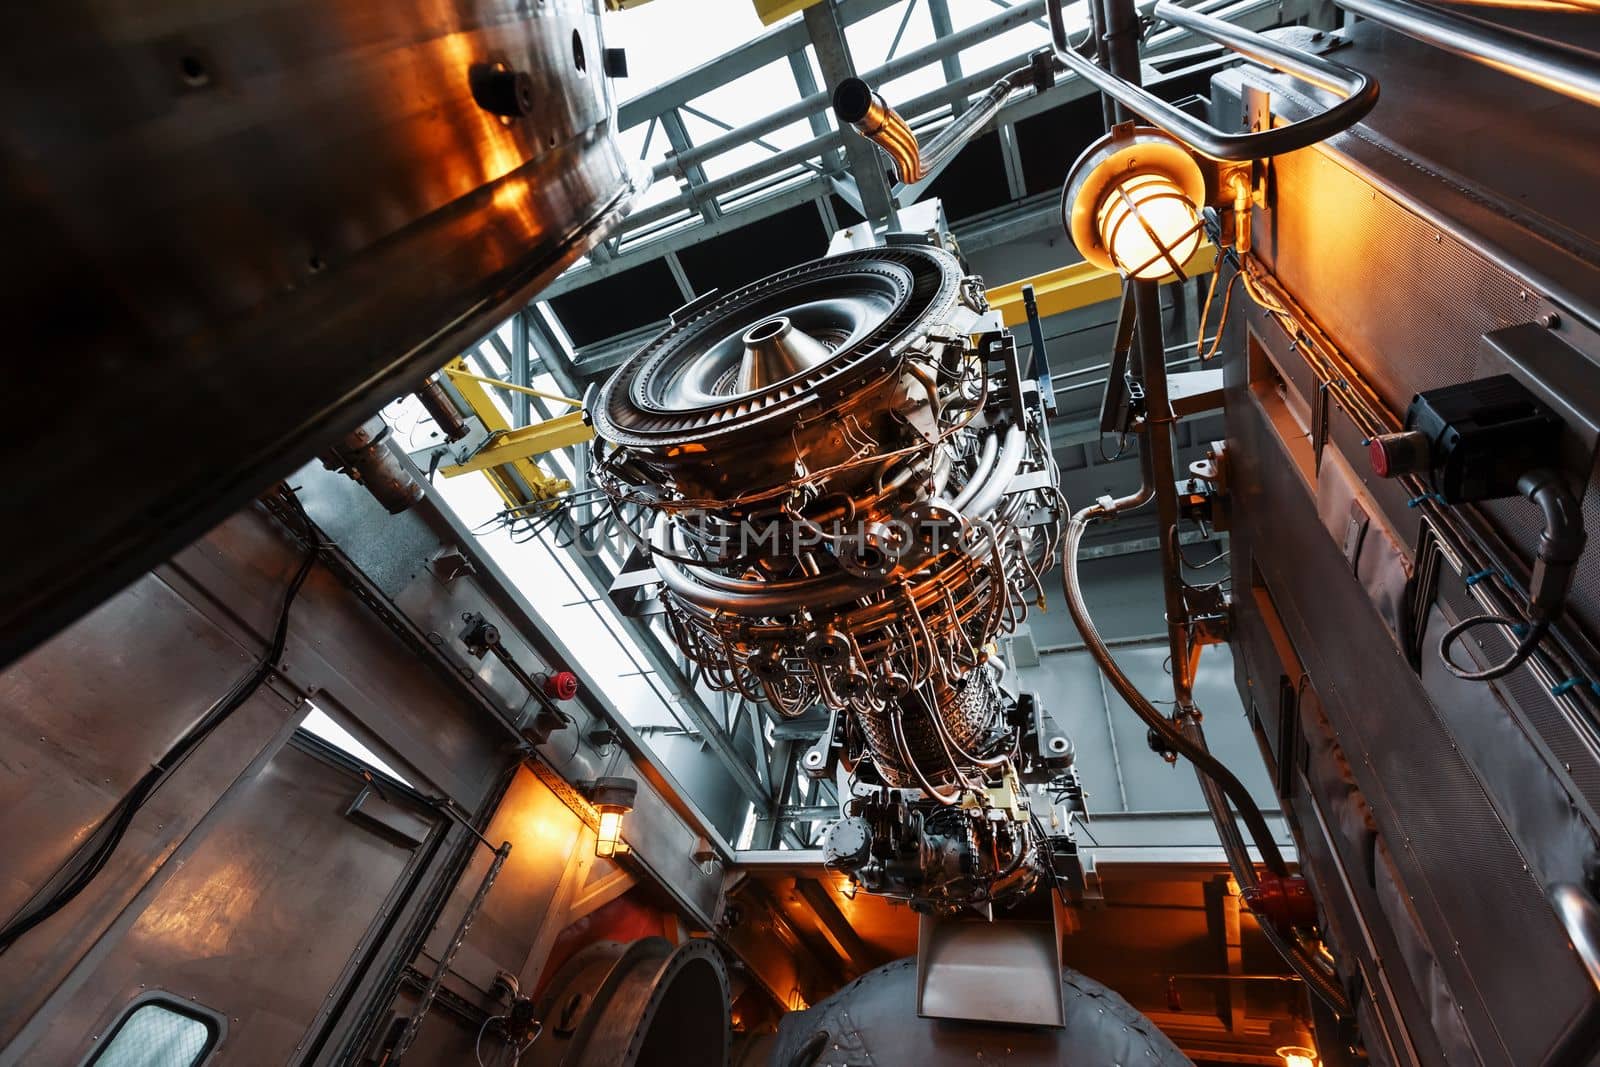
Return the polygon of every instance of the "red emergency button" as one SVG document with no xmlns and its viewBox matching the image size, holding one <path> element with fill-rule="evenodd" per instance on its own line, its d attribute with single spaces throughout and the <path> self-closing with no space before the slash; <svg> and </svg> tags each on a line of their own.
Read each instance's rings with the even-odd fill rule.
<svg viewBox="0 0 1600 1067">
<path fill-rule="evenodd" d="M 571 671 L 558 671 L 544 675 L 543 680 L 543 689 L 546 695 L 556 700 L 563 701 L 571 700 L 577 695 L 579 687 L 578 677 Z"/>
<path fill-rule="evenodd" d="M 1367 443 L 1370 464 L 1374 473 L 1379 477 L 1388 478 L 1424 473 L 1431 468 L 1430 442 L 1426 434 L 1415 431 L 1383 434 L 1370 438 Z"/>
</svg>

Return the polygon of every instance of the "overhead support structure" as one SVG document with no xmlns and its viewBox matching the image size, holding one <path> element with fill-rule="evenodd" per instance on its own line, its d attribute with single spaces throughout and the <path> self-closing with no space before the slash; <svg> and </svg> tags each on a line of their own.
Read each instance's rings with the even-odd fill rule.
<svg viewBox="0 0 1600 1067">
<path fill-rule="evenodd" d="M 803 20 L 830 95 L 842 82 L 857 75 L 837 13 L 832 0 L 824 0 L 805 9 Z M 876 224 L 893 224 L 896 215 L 882 163 L 875 149 L 858 138 L 847 138 L 842 146 L 860 199 L 859 209 L 868 220 Z"/>
<path fill-rule="evenodd" d="M 592 438 L 592 429 L 582 424 L 582 412 L 575 412 L 553 421 L 513 428 L 488 395 L 486 383 L 494 380 L 469 371 L 466 357 L 461 356 L 447 364 L 442 373 L 481 423 L 488 437 L 477 451 L 461 462 L 440 467 L 440 471 L 446 478 L 479 471 L 495 471 L 490 480 L 507 504 L 516 503 L 516 495 L 510 489 L 512 471 L 526 486 L 532 501 L 551 499 L 572 488 L 569 480 L 551 475 L 532 461 L 534 457 Z M 525 405 L 531 398 L 527 392 L 511 388 L 509 383 L 497 383 L 511 396 L 521 398 Z"/>
<path fill-rule="evenodd" d="M 491 436 L 474 454 L 439 471 L 447 476 L 482 471 L 508 507 L 530 517 L 541 512 L 534 505 L 560 511 L 555 523 L 562 539 L 570 541 L 580 534 L 572 509 L 564 507 L 559 498 L 575 489 L 571 479 L 553 475 L 532 460 L 535 455 L 561 456 L 561 465 L 583 484 L 588 460 L 578 451 L 594 435 L 581 410 L 557 414 L 549 404 L 579 405 L 581 401 L 472 372 L 464 356 L 445 367 L 443 376 Z M 722 707 L 720 712 L 705 701 L 676 651 L 643 619 L 621 619 L 641 657 L 640 670 L 653 675 L 667 691 L 663 695 L 701 742 L 712 752 L 761 817 L 774 805 L 759 729 L 751 730 L 753 745 L 741 745 L 733 728 L 743 708 Z M 526 366 L 530 376 L 535 365 L 551 374 L 562 389 L 579 393 L 567 348 L 541 308 L 534 304 L 513 316 L 511 335 L 524 348 L 507 351 L 496 330 L 483 344 L 493 347 L 509 367 Z M 615 546 L 601 543 L 598 550 L 562 554 L 599 591 L 609 588 L 623 562 Z M 539 421 L 512 427 L 487 393 L 495 388 L 526 399 Z"/>
<path fill-rule="evenodd" d="M 542 298 L 551 299 L 808 202 L 825 206 L 832 194 L 857 207 L 861 198 L 853 173 L 839 158 L 842 148 L 860 136 L 832 128 L 830 92 L 816 88 L 805 51 L 807 26 L 799 19 L 622 106 L 624 127 L 659 120 L 664 110 L 701 97 L 763 66 L 789 57 L 800 98 L 763 118 L 702 141 L 683 153 L 674 153 L 656 167 L 660 179 L 686 177 L 686 171 L 716 156 L 754 143 L 798 121 L 810 122 L 812 139 L 757 160 L 694 189 L 696 197 L 717 199 L 721 215 L 712 222 L 701 217 L 684 226 L 685 212 L 699 213 L 696 200 L 687 192 L 632 213 L 618 229 L 620 243 L 614 256 L 573 269 L 546 288 Z M 879 85 L 932 66 L 1040 19 L 1044 0 L 1027 0 L 861 74 L 870 84 Z M 1007 145 L 1017 123 L 1095 92 L 1095 87 L 1067 71 L 1045 93 L 1016 93 L 984 127 L 1000 130 L 1011 192 L 1022 193 L 1021 162 L 1014 143 Z M 1303 19 L 1324 0 L 1203 0 L 1194 6 L 1236 25 L 1259 30 Z M 981 93 L 1002 75 L 1027 64 L 1027 53 L 963 74 L 958 80 L 895 106 L 912 123 L 947 110 L 953 94 Z M 1162 80 L 1180 79 L 1219 61 L 1219 48 L 1194 48 L 1197 36 L 1185 28 L 1163 28 L 1145 42 L 1144 58 L 1167 63 Z M 961 235 L 963 249 L 974 250 L 1037 233 L 1059 224 L 1053 197 L 1046 193 L 1038 203 L 1016 201 L 1000 229 L 987 222 L 981 234 Z M 830 8 L 837 23 L 847 25 L 888 6 L 883 0 L 847 0 Z M 602 368 L 588 364 L 596 346 L 586 346 L 580 357 L 584 378 L 592 378 Z M 901 203 L 911 203 L 924 189 L 901 190 Z"/>
<path fill-rule="evenodd" d="M 706 198 L 701 191 L 707 183 L 707 177 L 702 166 L 696 163 L 683 168 L 682 177 L 687 186 L 687 194 L 704 220 L 708 222 L 714 221 L 721 215 L 714 196 Z M 692 150 L 693 146 L 678 108 L 674 107 L 662 113 L 660 120 L 662 127 L 675 154 L 681 155 Z"/>
</svg>

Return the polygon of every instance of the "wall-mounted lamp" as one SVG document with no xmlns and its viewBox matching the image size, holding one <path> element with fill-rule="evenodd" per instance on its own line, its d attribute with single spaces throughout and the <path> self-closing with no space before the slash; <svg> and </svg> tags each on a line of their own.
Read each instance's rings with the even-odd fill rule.
<svg viewBox="0 0 1600 1067">
<path fill-rule="evenodd" d="M 1284 1067 L 1318 1067 L 1319 1059 L 1312 1036 L 1306 1026 L 1299 1019 L 1274 1019 L 1269 1028 L 1269 1037 L 1279 1043 L 1274 1053 L 1280 1058 Z"/>
<path fill-rule="evenodd" d="M 1074 164 L 1063 192 L 1062 223 L 1086 261 L 1137 280 L 1158 281 L 1172 277 L 1185 278 L 1184 266 L 1198 249 L 1203 233 L 1198 207 L 1205 201 L 1205 181 L 1197 162 L 1186 148 L 1173 137 L 1153 127 L 1135 127 L 1131 123 L 1119 125 L 1084 152 Z"/>
<path fill-rule="evenodd" d="M 599 813 L 599 821 L 595 851 L 597 857 L 608 858 L 628 852 L 628 847 L 621 837 L 623 816 L 633 808 L 637 792 L 637 781 L 622 777 L 605 777 L 594 780 L 587 790 L 589 798 Z"/>
</svg>

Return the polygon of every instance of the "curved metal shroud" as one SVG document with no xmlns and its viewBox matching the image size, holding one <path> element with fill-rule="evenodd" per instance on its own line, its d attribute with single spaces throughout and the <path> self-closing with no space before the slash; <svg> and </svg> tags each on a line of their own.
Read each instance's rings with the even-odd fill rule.
<svg viewBox="0 0 1600 1067">
<path fill-rule="evenodd" d="M 1065 1028 L 1000 1026 L 918 1017 L 916 960 L 905 958 L 875 969 L 808 1010 L 785 1015 L 767 1062 L 774 1064 L 825 1062 L 824 1053 L 839 1049 L 863 1056 L 869 1049 L 875 1067 L 935 1067 L 989 1060 L 1066 1067 L 1103 1067 L 1108 1064 L 1142 1064 L 1151 1067 L 1177 1067 L 1191 1062 L 1155 1025 L 1109 988 L 1068 967 L 1061 970 Z M 994 982 L 992 995 L 1006 997 L 1003 981 Z"/>
<path fill-rule="evenodd" d="M 154 0 L 133 13 L 103 0 L 34 0 L 13 13 L 18 28 L 0 48 L 8 75 L 0 100 L 8 129 L 4 186 L 10 211 L 8 297 L 16 358 L 7 382 L 13 418 L 0 451 L 11 474 L 10 498 L 32 522 L 7 524 L 1 542 L 12 565 L 0 581 L 0 663 L 10 659 L 183 545 L 486 333 L 619 220 L 636 185 L 614 141 L 597 0 L 562 0 L 534 8 L 507 0 L 461 5 L 304 0 L 214 8 Z M 517 91 L 483 94 L 498 79 Z"/>
<path fill-rule="evenodd" d="M 561 967 L 539 996 L 534 1013 L 544 1028 L 520 1058 L 532 1067 L 556 1067 L 561 1064 L 582 1064 L 609 1067 L 674 1067 L 692 1053 L 693 1061 L 713 1067 L 726 1067 L 731 1044 L 731 1001 L 727 971 L 720 952 L 710 939 L 691 939 L 676 947 L 663 938 L 651 937 L 628 943 L 605 941 L 587 946 Z"/>
</svg>

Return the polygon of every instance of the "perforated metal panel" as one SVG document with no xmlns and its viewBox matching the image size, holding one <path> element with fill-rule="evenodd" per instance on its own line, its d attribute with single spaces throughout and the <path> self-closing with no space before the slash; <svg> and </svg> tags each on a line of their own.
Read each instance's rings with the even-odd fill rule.
<svg viewBox="0 0 1600 1067">
<path fill-rule="evenodd" d="M 1277 160 L 1279 186 L 1296 192 L 1281 198 L 1259 248 L 1285 286 L 1307 305 L 1393 412 L 1402 415 L 1415 392 L 1510 371 L 1509 363 L 1482 337 L 1484 333 L 1557 313 L 1553 305 L 1487 256 L 1415 214 L 1328 155 L 1306 151 Z M 1504 537 L 1530 560 L 1541 528 L 1538 510 L 1520 499 L 1485 503 L 1482 508 Z M 1600 553 L 1591 553 L 1581 562 L 1574 584 L 1573 610 L 1592 633 L 1600 629 Z M 1584 500 L 1585 521 L 1590 530 L 1600 529 L 1600 495 L 1591 472 Z"/>
</svg>

